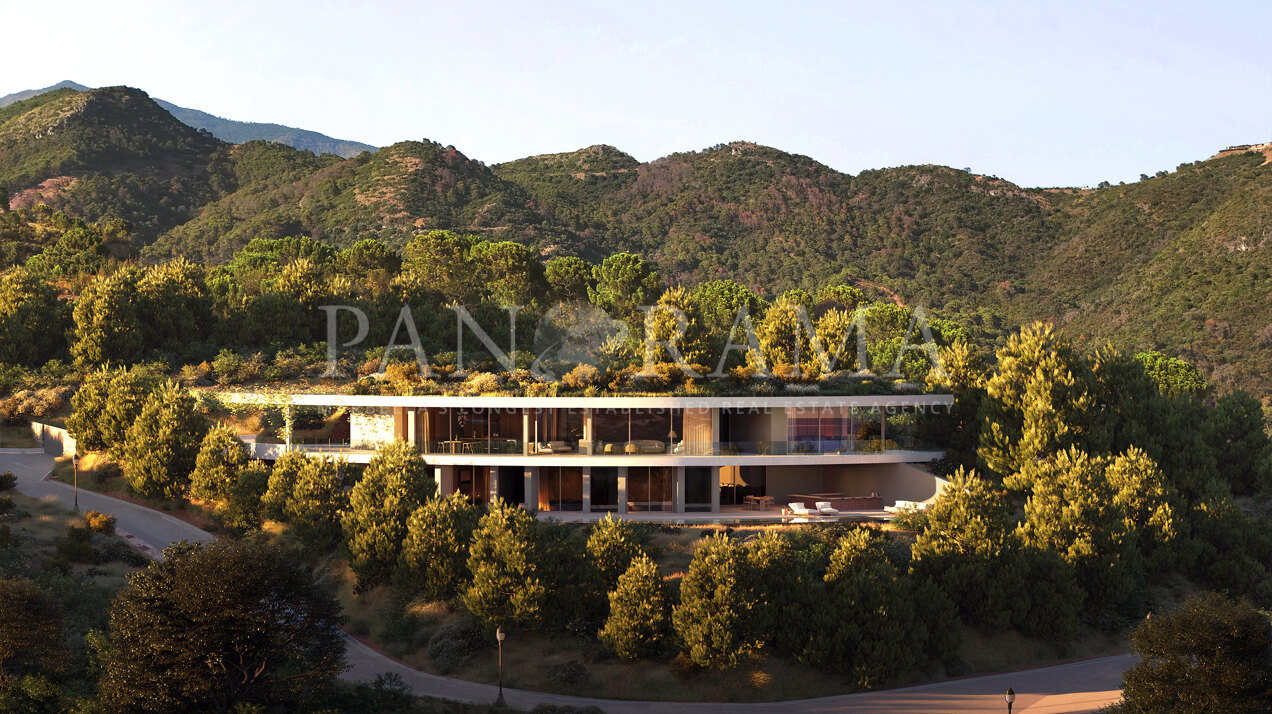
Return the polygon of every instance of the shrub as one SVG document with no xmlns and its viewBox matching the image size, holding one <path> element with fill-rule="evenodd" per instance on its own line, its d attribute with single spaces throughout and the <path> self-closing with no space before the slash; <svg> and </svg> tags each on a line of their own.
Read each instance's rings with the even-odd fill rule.
<svg viewBox="0 0 1272 714">
<path fill-rule="evenodd" d="M 562 377 L 562 382 L 568 387 L 575 389 L 581 389 L 596 384 L 600 379 L 602 375 L 596 367 L 586 364 L 579 364 Z"/>
<path fill-rule="evenodd" d="M 394 577 L 395 584 L 406 591 L 418 593 L 427 599 L 436 600 L 452 597 L 469 580 L 468 561 L 470 545 L 479 520 L 479 511 L 461 494 L 456 493 L 444 498 L 436 497 L 430 499 L 413 513 L 407 523 L 407 533 Z"/>
<path fill-rule="evenodd" d="M 437 491 L 431 470 L 425 464 L 417 448 L 403 441 L 396 441 L 380 448 L 367 467 L 361 479 L 352 489 L 342 523 L 351 568 L 357 576 L 359 589 L 363 589 L 388 580 L 396 568 L 409 517 Z"/>
<path fill-rule="evenodd" d="M 753 615 L 756 605 L 745 549 L 741 544 L 723 535 L 707 537 L 695 553 L 687 574 L 681 583 L 680 602 L 673 610 L 673 624 L 689 658 L 700 666 L 733 667 L 761 645 L 754 633 Z"/>
<path fill-rule="evenodd" d="M 0 474 L 0 491 L 11 490 L 16 487 L 17 480 L 15 475 L 10 471 L 6 471 L 2 474 Z"/>
<path fill-rule="evenodd" d="M 1144 620 L 1132 634 L 1132 645 L 1140 660 L 1122 675 L 1124 699 L 1130 710 L 1150 712 L 1165 711 L 1266 711 L 1272 707 L 1272 625 L 1267 614 L 1214 593 L 1192 597 L 1177 611 Z"/>
<path fill-rule="evenodd" d="M 118 478 L 123 475 L 123 471 L 119 463 L 112 461 L 106 461 L 96 464 L 90 474 L 90 478 L 94 484 L 102 484 L 109 480 Z"/>
<path fill-rule="evenodd" d="M 666 586 L 656 566 L 648 556 L 642 554 L 632 562 L 628 570 L 619 578 L 615 590 L 609 594 L 610 611 L 605 626 L 598 634 L 600 640 L 618 656 L 628 659 L 650 656 L 658 652 L 670 631 L 669 598 Z"/>
<path fill-rule="evenodd" d="M 612 591 L 623 574 L 627 572 L 633 562 L 645 554 L 644 546 L 640 531 L 629 522 L 621 519 L 616 519 L 608 514 L 593 526 L 587 542 L 587 551 L 593 562 L 600 572 L 607 592 Z"/>
<path fill-rule="evenodd" d="M 425 650 L 433 665 L 440 674 L 449 674 L 463 664 L 470 655 L 480 650 L 487 645 L 486 638 L 475 620 L 464 617 L 441 627 L 430 637 Z"/>
<path fill-rule="evenodd" d="M 99 533 L 106 534 L 115 534 L 116 519 L 113 515 L 105 514 L 95 510 L 90 510 L 85 513 L 85 521 L 89 530 Z"/>
<path fill-rule="evenodd" d="M 0 496 L 0 514 L 5 514 L 14 509 L 14 502 L 11 496 L 4 495 L 6 496 Z"/>
<path fill-rule="evenodd" d="M 68 562 L 95 564 L 99 562 L 99 557 L 92 544 L 92 531 L 87 528 L 72 526 L 67 529 L 66 534 L 55 542 L 55 551 L 58 558 Z"/>
</svg>

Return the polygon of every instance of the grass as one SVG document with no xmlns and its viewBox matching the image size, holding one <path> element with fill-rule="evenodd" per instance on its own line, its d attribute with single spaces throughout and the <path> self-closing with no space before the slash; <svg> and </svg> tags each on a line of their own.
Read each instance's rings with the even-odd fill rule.
<svg viewBox="0 0 1272 714">
<path fill-rule="evenodd" d="M 52 500 L 36 499 L 11 490 L 3 493 L 13 498 L 15 508 L 8 514 L 0 516 L 0 522 L 9 527 L 12 533 L 20 536 L 18 551 L 22 560 L 28 563 L 48 562 L 56 558 L 56 541 L 65 535 L 69 526 L 84 526 L 84 519 Z M 128 575 L 140 569 L 118 561 L 93 565 L 72 562 L 68 575 L 113 593 L 126 586 Z M 114 536 L 101 536 L 116 539 L 131 548 L 124 539 Z"/>
<path fill-rule="evenodd" d="M 28 424 L 20 425 L 0 425 L 0 448 L 36 448 L 40 445 L 32 433 Z"/>
</svg>

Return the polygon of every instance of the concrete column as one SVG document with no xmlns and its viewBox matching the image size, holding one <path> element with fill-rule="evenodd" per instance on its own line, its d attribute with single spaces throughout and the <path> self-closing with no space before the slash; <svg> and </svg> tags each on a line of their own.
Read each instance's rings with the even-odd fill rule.
<svg viewBox="0 0 1272 714">
<path fill-rule="evenodd" d="M 582 467 L 582 513 L 591 513 L 591 481 L 590 483 L 591 469 L 589 465 Z"/>
<path fill-rule="evenodd" d="M 685 513 L 686 484 L 686 478 L 685 467 L 678 465 L 675 469 L 675 476 L 673 496 L 673 510 L 677 513 Z"/>
<path fill-rule="evenodd" d="M 414 408 L 407 408 L 406 413 L 406 439 L 410 444 L 418 445 L 418 433 L 417 410 Z"/>
<path fill-rule="evenodd" d="M 522 435 L 523 455 L 530 455 L 531 428 L 530 415 L 530 410 L 526 409 L 522 409 Z"/>
<path fill-rule="evenodd" d="M 292 444 L 293 414 L 291 405 L 287 404 L 283 410 L 285 445 L 285 450 L 290 451 Z"/>
<path fill-rule="evenodd" d="M 881 436 L 880 453 L 885 452 L 886 432 L 886 422 L 887 416 L 886 407 L 881 406 L 879 407 L 880 413 L 880 422 Z"/>
<path fill-rule="evenodd" d="M 583 417 L 583 444 L 586 446 L 581 445 L 580 453 L 591 454 L 594 441 L 593 430 L 592 409 L 585 407 Z"/>
<path fill-rule="evenodd" d="M 617 477 L 617 500 L 618 512 L 622 514 L 627 513 L 627 480 L 628 470 L 626 466 L 619 466 Z"/>
<path fill-rule="evenodd" d="M 720 466 L 711 466 L 711 484 L 710 488 L 711 498 L 711 512 L 716 513 L 720 512 Z"/>
<path fill-rule="evenodd" d="M 495 499 L 499 497 L 498 487 L 499 473 L 499 467 L 495 466 L 485 467 L 487 471 L 488 490 L 487 495 L 487 502 L 492 503 Z"/>
<path fill-rule="evenodd" d="M 439 490 L 439 495 L 444 497 L 454 493 L 457 487 L 456 478 L 456 471 L 454 466 L 437 466 L 435 469 L 435 476 Z"/>
<path fill-rule="evenodd" d="M 525 485 L 525 497 L 526 501 L 524 507 L 532 513 L 537 511 L 538 498 L 539 470 L 538 466 L 527 466 L 524 473 Z"/>
</svg>

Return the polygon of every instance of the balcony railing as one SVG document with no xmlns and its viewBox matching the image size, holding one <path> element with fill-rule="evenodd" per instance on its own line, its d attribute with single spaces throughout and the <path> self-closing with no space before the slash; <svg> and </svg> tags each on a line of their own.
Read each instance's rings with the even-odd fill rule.
<svg viewBox="0 0 1272 714">
<path fill-rule="evenodd" d="M 524 441 L 513 439 L 481 439 L 432 441 L 420 443 L 421 453 L 433 455 L 509 455 L 552 456 L 571 455 L 602 456 L 664 455 L 683 456 L 762 456 L 841 455 L 877 454 L 901 451 L 942 451 L 942 447 L 903 437 L 898 439 L 874 439 L 704 442 L 641 440 L 610 442 L 560 441 L 530 442 L 528 450 Z M 314 453 L 330 453 L 374 451 L 379 445 L 329 441 L 295 441 L 291 449 Z"/>
</svg>

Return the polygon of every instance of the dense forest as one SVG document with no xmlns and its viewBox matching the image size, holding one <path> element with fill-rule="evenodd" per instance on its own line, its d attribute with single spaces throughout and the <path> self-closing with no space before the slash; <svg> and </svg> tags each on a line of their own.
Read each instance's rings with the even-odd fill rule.
<svg viewBox="0 0 1272 714">
<path fill-rule="evenodd" d="M 595 264 L 614 253 L 633 252 L 654 266 L 663 286 L 728 278 L 770 300 L 793 287 L 812 291 L 829 284 L 853 285 L 871 297 L 927 306 L 975 331 L 996 335 L 1036 319 L 1051 320 L 1092 343 L 1110 338 L 1134 350 L 1157 350 L 1193 362 L 1220 388 L 1242 387 L 1266 396 L 1272 343 L 1272 305 L 1266 285 L 1272 265 L 1272 174 L 1265 151 L 1229 152 L 1130 184 L 1084 189 L 1027 189 L 1003 180 L 939 166 L 910 166 L 844 174 L 804 157 L 740 141 L 642 163 L 609 146 L 486 166 L 453 148 L 427 141 L 405 142 L 347 159 L 261 142 L 232 146 L 180 123 L 137 89 L 109 88 L 84 92 L 61 89 L 0 108 L 0 184 L 7 186 L 12 209 L 45 206 L 91 223 L 125 220 L 133 254 L 150 263 L 181 257 L 210 266 L 227 264 L 250 240 L 309 237 L 341 250 L 369 237 L 401 250 L 418 235 L 438 228 L 523 245 L 542 261 L 577 256 Z M 53 238 L 51 232 L 35 236 L 23 225 L 8 225 L 0 236 L 5 261 L 16 265 Z"/>
</svg>

